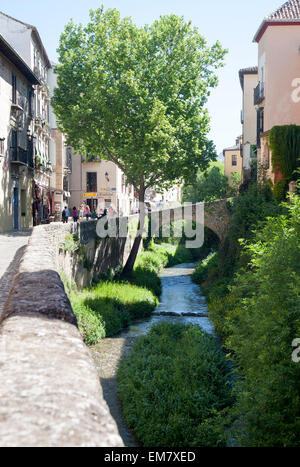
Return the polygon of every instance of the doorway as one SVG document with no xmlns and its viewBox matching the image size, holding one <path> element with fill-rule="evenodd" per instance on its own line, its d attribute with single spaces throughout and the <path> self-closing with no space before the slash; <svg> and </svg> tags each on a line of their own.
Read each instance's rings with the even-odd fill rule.
<svg viewBox="0 0 300 467">
<path fill-rule="evenodd" d="M 19 230 L 19 189 L 15 187 L 14 189 L 13 196 L 13 226 L 14 230 Z"/>
</svg>

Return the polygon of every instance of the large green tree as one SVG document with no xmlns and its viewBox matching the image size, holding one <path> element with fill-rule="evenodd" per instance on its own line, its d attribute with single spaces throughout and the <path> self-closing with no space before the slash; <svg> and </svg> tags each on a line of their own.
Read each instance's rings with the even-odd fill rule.
<svg viewBox="0 0 300 467">
<path fill-rule="evenodd" d="M 137 27 L 130 18 L 121 19 L 118 10 L 101 8 L 90 12 L 90 21 L 86 27 L 69 22 L 61 36 L 59 48 L 59 63 L 56 68 L 58 84 L 52 102 L 61 129 L 67 136 L 67 144 L 82 154 L 92 154 L 112 161 L 125 173 L 128 183 L 133 184 L 141 202 L 145 200 L 145 190 L 149 187 L 168 188 L 184 179 L 193 180 L 199 169 L 204 170 L 215 155 L 214 144 L 206 138 L 209 131 L 209 117 L 206 106 L 210 90 L 217 85 L 216 69 L 223 65 L 225 52 L 218 41 L 210 48 L 196 28 L 176 15 L 164 16 L 149 26 Z M 138 234 L 124 271 L 132 270 L 141 239 Z M 141 231 L 144 223 L 143 217 L 140 222 Z"/>
<path fill-rule="evenodd" d="M 224 198 L 227 196 L 236 194 L 237 190 L 229 186 L 228 178 L 224 174 L 224 164 L 218 161 L 211 163 L 207 171 L 198 173 L 192 184 L 185 185 L 183 191 L 183 200 L 186 202 L 198 203 L 196 202 L 207 202 Z"/>
</svg>

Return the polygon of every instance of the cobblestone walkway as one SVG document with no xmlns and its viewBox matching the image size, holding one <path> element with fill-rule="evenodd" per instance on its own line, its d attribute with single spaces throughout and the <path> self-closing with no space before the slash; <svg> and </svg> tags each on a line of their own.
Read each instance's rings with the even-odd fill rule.
<svg viewBox="0 0 300 467">
<path fill-rule="evenodd" d="M 2 313 L 4 305 L 11 289 L 12 282 L 23 254 L 31 232 L 11 232 L 13 233 L 0 234 L 0 317 Z"/>
</svg>

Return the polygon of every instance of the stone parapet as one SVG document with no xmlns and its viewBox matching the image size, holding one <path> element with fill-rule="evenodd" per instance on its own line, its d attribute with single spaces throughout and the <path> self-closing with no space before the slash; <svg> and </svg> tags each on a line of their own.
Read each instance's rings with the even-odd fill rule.
<svg viewBox="0 0 300 467">
<path fill-rule="evenodd" d="M 83 342 L 76 325 L 76 320 L 56 269 L 56 249 L 53 245 L 60 241 L 72 227 L 59 224 L 55 226 L 41 226 L 34 229 L 13 284 L 0 324 L 0 366 L 1 370 L 0 389 L 0 446 L 97 446 L 114 447 L 123 446 L 117 427 L 104 400 L 100 383 L 89 350 Z"/>
</svg>

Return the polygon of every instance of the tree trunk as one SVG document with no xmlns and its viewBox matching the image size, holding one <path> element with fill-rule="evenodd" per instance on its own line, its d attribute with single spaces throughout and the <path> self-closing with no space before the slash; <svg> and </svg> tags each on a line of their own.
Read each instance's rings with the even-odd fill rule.
<svg viewBox="0 0 300 467">
<path fill-rule="evenodd" d="M 140 211 L 139 216 L 139 222 L 137 235 L 135 239 L 129 256 L 122 273 L 123 276 L 128 276 L 132 273 L 134 266 L 139 250 L 141 244 L 143 231 L 145 224 L 145 203 L 144 205 L 145 197 L 145 189 L 141 188 L 139 195 L 139 207 Z"/>
</svg>

